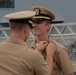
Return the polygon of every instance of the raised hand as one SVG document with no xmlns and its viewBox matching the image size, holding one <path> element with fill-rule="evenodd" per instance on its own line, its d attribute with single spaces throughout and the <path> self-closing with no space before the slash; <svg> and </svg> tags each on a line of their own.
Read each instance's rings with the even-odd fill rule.
<svg viewBox="0 0 76 75">
<path fill-rule="evenodd" d="M 46 47 L 48 44 L 48 42 L 46 41 L 40 41 L 36 49 L 40 52 L 43 52 Z"/>
<path fill-rule="evenodd" d="M 55 53 L 56 49 L 56 45 L 52 42 L 50 42 L 46 47 L 46 53 L 51 55 L 52 54 L 53 55 Z"/>
</svg>

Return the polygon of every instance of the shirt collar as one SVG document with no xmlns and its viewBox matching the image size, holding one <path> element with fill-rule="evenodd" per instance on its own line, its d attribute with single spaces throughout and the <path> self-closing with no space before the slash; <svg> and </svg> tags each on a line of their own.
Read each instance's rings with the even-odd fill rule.
<svg viewBox="0 0 76 75">
<path fill-rule="evenodd" d="M 22 40 L 10 37 L 8 37 L 6 41 L 9 42 L 16 44 L 26 45 L 27 44 L 23 41 Z"/>
<path fill-rule="evenodd" d="M 36 38 L 30 45 L 31 48 L 34 49 L 36 48 Z M 48 41 L 52 42 L 50 41 L 54 42 L 53 41 L 49 36 L 49 40 Z"/>
</svg>

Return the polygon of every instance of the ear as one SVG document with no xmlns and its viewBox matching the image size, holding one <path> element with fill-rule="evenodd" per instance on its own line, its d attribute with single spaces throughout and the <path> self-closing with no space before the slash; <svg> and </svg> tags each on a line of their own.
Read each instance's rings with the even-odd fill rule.
<svg viewBox="0 0 76 75">
<path fill-rule="evenodd" d="M 27 24 L 24 28 L 24 33 L 28 33 L 30 30 L 29 24 L 28 26 Z"/>
<path fill-rule="evenodd" d="M 51 28 L 51 24 L 48 24 L 47 26 L 47 30 L 49 30 Z"/>
<path fill-rule="evenodd" d="M 23 30 L 24 33 L 28 32 L 27 31 L 27 26 L 25 26 Z"/>
</svg>

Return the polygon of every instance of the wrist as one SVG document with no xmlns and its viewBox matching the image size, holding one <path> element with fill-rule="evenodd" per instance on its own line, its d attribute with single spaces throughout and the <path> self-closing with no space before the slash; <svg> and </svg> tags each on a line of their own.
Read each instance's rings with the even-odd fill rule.
<svg viewBox="0 0 76 75">
<path fill-rule="evenodd" d="M 48 52 L 47 53 L 46 52 L 47 56 L 53 56 L 55 54 L 51 52 L 52 53 Z"/>
<path fill-rule="evenodd" d="M 53 57 L 53 54 L 49 53 L 51 54 L 47 53 L 47 55 L 46 53 L 47 57 Z"/>
</svg>

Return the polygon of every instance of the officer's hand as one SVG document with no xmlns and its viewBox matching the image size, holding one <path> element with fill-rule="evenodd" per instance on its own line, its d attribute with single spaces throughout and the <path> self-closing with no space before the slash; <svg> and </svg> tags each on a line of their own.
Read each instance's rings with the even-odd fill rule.
<svg viewBox="0 0 76 75">
<path fill-rule="evenodd" d="M 52 42 L 50 42 L 46 47 L 46 53 L 52 55 L 55 53 L 56 49 L 56 45 Z"/>
<path fill-rule="evenodd" d="M 46 47 L 48 44 L 48 42 L 46 41 L 40 41 L 36 49 L 40 52 L 43 52 Z"/>
</svg>

